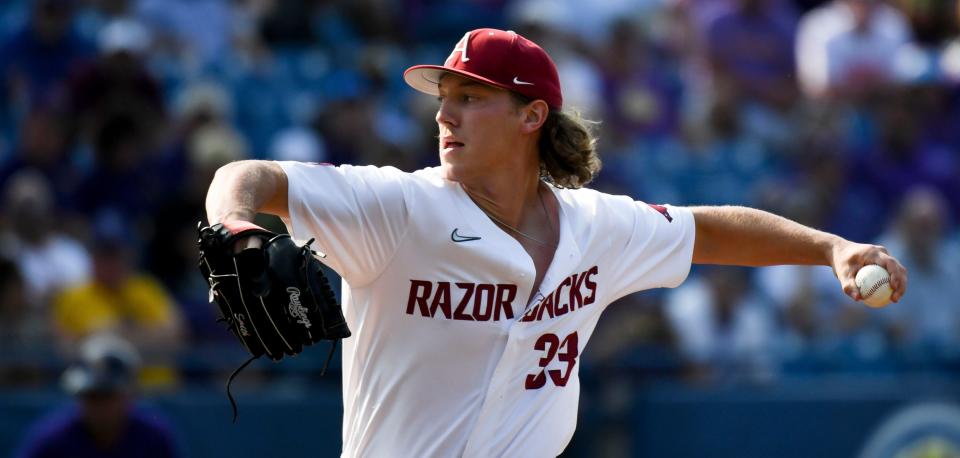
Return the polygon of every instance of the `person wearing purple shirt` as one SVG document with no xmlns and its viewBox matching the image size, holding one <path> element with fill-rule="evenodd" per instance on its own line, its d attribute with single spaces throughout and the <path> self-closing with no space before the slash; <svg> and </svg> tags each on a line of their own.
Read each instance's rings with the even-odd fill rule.
<svg viewBox="0 0 960 458">
<path fill-rule="evenodd" d="M 680 112 L 683 90 L 677 63 L 651 40 L 638 24 L 622 18 L 612 23 L 608 41 L 599 57 L 601 61 L 604 114 L 604 123 L 614 127 L 614 131 L 626 135 L 632 139 L 639 137 L 648 139 L 677 135 L 680 125 Z"/>
<path fill-rule="evenodd" d="M 933 187 L 943 194 L 952 217 L 960 217 L 960 186 L 957 179 L 960 174 L 960 158 L 957 154 L 956 145 L 951 144 L 949 134 L 942 132 L 951 130 L 940 123 L 938 118 L 950 119 L 948 109 L 931 105 L 917 90 L 901 90 L 881 102 L 871 114 L 875 131 L 864 136 L 851 146 L 847 155 L 856 174 L 852 179 L 873 189 L 887 202 L 898 202 L 906 190 L 921 186 Z"/>
<path fill-rule="evenodd" d="M 794 77 L 793 39 L 797 18 L 794 10 L 780 2 L 769 0 L 737 0 L 734 6 L 724 13 L 719 14 L 709 25 L 706 33 L 708 58 L 717 86 L 731 90 L 743 101 L 758 103 L 776 108 L 788 108 L 795 99 L 797 91 Z"/>
<path fill-rule="evenodd" d="M 139 365 L 139 356 L 129 343 L 115 336 L 100 335 L 91 338 L 81 345 L 79 363 L 67 369 L 63 377 L 64 388 L 76 398 L 77 402 L 40 419 L 31 429 L 26 440 L 15 456 L 19 458 L 130 458 L 173 458 L 182 456 L 171 427 L 155 413 L 136 404 L 134 390 L 136 369 Z"/>
<path fill-rule="evenodd" d="M 113 427 L 91 428 L 89 407 L 72 406 L 57 412 L 42 420 L 35 428 L 28 443 L 16 457 L 21 458 L 127 458 L 131 457 L 152 458 L 163 458 L 179 456 L 167 426 L 142 408 L 125 406 L 124 423 L 120 429 Z M 82 400 L 81 404 L 99 404 L 93 410 L 104 410 L 104 406 L 117 407 L 117 403 L 123 404 L 122 400 L 110 397 L 101 398 L 87 397 Z"/>
</svg>

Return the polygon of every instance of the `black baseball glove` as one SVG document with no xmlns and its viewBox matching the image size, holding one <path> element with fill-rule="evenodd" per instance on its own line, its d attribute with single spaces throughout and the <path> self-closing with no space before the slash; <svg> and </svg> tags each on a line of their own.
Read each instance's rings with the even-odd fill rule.
<svg viewBox="0 0 960 458">
<path fill-rule="evenodd" d="M 233 221 L 208 227 L 199 224 L 199 269 L 210 286 L 210 300 L 217 304 L 221 317 L 218 321 L 226 322 L 229 330 L 239 338 L 252 357 L 229 378 L 227 388 L 236 420 L 236 408 L 229 390 L 230 383 L 235 375 L 254 359 L 264 355 L 277 362 L 286 355 L 297 355 L 306 346 L 325 340 L 336 342 L 351 335 L 339 305 L 318 260 L 310 247 L 312 240 L 299 247 L 289 235 L 274 233 L 247 222 Z M 237 240 L 246 237 L 261 238 L 261 248 L 248 248 L 236 253 L 234 246 Z M 335 349 L 332 345 L 327 362 Z"/>
</svg>

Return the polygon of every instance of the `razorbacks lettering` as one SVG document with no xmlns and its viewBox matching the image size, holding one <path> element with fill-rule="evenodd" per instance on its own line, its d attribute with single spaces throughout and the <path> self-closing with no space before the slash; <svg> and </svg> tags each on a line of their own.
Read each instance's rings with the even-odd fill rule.
<svg viewBox="0 0 960 458">
<path fill-rule="evenodd" d="M 555 290 L 546 296 L 539 302 L 528 310 L 521 320 L 523 322 L 539 321 L 548 318 L 558 317 L 591 304 L 595 302 L 597 283 L 591 278 L 598 273 L 598 267 L 594 266 L 588 270 L 565 278 Z M 590 295 L 584 296 L 585 291 Z"/>
<path fill-rule="evenodd" d="M 517 293 L 517 286 L 512 284 L 494 284 L 459 282 L 435 282 L 412 279 L 406 310 L 406 314 L 466 321 L 496 321 L 514 318 L 512 303 Z"/>
</svg>

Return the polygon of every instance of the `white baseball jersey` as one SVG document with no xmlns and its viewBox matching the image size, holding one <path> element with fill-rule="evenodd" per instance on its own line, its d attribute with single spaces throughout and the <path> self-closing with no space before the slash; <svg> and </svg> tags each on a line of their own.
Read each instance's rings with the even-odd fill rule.
<svg viewBox="0 0 960 458">
<path fill-rule="evenodd" d="M 343 457 L 500 457 L 553 457 L 562 452 L 575 432 L 579 394 L 579 358 L 603 310 L 610 302 L 629 293 L 650 288 L 677 286 L 687 276 L 693 255 L 694 223 L 691 212 L 685 208 L 650 206 L 623 196 L 613 196 L 586 189 L 552 189 L 560 205 L 560 238 L 556 254 L 533 298 L 527 303 L 536 276 L 533 261 L 519 243 L 500 228 L 470 199 L 459 184 L 443 179 L 437 167 L 406 174 L 394 168 L 315 165 L 281 161 L 289 181 L 289 220 L 285 221 L 295 239 L 317 238 L 316 248 L 328 254 L 324 261 L 343 277 L 343 310 L 353 335 L 343 342 Z"/>
</svg>

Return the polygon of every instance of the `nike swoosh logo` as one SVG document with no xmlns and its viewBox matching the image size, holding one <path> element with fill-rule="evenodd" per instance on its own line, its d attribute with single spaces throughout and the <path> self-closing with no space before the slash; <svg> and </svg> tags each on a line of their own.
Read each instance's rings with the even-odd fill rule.
<svg viewBox="0 0 960 458">
<path fill-rule="evenodd" d="M 463 236 L 458 233 L 458 228 L 455 228 L 451 234 L 451 240 L 456 243 L 472 241 L 479 240 L 482 238 L 481 237 L 471 236 Z"/>
<path fill-rule="evenodd" d="M 518 77 L 514 77 L 513 82 L 514 84 L 519 85 L 534 85 L 534 83 L 527 82 L 519 80 Z"/>
</svg>

